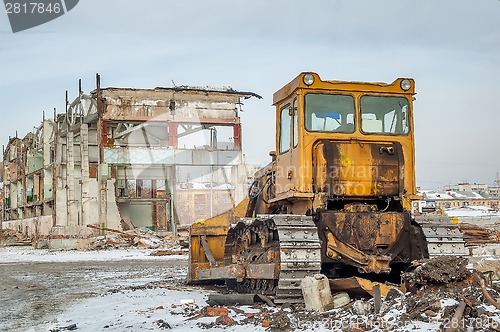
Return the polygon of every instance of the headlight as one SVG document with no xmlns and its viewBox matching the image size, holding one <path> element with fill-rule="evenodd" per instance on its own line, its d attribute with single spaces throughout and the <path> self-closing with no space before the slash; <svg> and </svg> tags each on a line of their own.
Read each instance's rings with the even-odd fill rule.
<svg viewBox="0 0 500 332">
<path fill-rule="evenodd" d="M 411 87 L 411 81 L 407 79 L 403 79 L 400 84 L 401 88 L 405 91 L 409 90 Z"/>
<path fill-rule="evenodd" d="M 310 73 L 308 73 L 303 76 L 303 81 L 307 86 L 308 84 L 308 86 L 313 84 L 314 82 L 314 76 Z"/>
</svg>

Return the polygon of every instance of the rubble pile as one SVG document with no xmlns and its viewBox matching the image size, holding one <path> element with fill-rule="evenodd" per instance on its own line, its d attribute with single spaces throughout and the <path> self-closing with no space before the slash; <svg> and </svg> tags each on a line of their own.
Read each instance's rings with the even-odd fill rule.
<svg viewBox="0 0 500 332">
<path fill-rule="evenodd" d="M 239 306 L 232 303 L 217 305 L 208 301 L 208 305 L 203 307 L 196 304 L 174 305 L 167 309 L 172 313 L 185 316 L 187 320 L 195 320 L 200 328 L 206 329 L 215 328 L 223 328 L 227 326 L 250 325 L 263 327 L 270 331 L 314 330 L 319 328 L 340 331 L 401 331 L 416 330 L 465 331 L 469 330 L 480 331 L 500 331 L 500 305 L 490 303 L 491 299 L 499 299 L 500 295 L 494 284 L 490 284 L 488 290 L 483 290 L 484 282 L 480 274 L 468 270 L 468 260 L 462 257 L 444 256 L 420 262 L 413 271 L 404 273 L 403 282 L 406 288 L 402 287 L 405 292 L 392 288 L 381 300 L 381 305 L 377 305 L 374 298 L 354 298 L 345 306 L 323 312 L 307 311 L 303 305 L 286 305 L 275 307 L 260 303 Z"/>
<path fill-rule="evenodd" d="M 8 229 L 0 229 L 0 246 L 27 246 L 31 245 L 31 240 L 21 233 L 14 230 Z"/>
<path fill-rule="evenodd" d="M 159 307 L 155 309 L 168 310 L 171 315 L 181 315 L 185 317 L 185 320 L 197 322 L 197 326 L 202 329 L 223 328 L 230 326 L 245 326 L 252 325 L 259 326 L 270 329 L 272 331 L 286 331 L 295 328 L 290 317 L 292 313 L 292 309 L 284 309 L 271 307 L 258 303 L 251 305 L 206 306 L 202 307 L 193 302 L 189 302 L 178 304 L 171 304 L 169 308 Z"/>
<path fill-rule="evenodd" d="M 460 256 L 439 256 L 431 259 L 421 260 L 413 271 L 409 272 L 403 273 L 402 278 L 403 282 L 412 287 L 422 288 L 421 287 L 429 284 L 433 285 L 446 284 L 453 282 L 459 282 L 467 279 L 471 277 L 471 272 L 467 269 L 468 259 Z"/>
<path fill-rule="evenodd" d="M 178 240 L 172 233 L 161 234 L 153 231 L 147 228 L 137 228 L 123 231 L 95 226 L 88 226 L 97 229 L 101 229 L 106 231 L 106 235 L 98 236 L 91 238 L 87 244 L 87 249 L 93 250 L 119 248 L 137 247 L 151 249 L 159 249 L 154 255 L 160 256 L 162 255 L 183 254 L 186 252 L 182 250 Z"/>
</svg>

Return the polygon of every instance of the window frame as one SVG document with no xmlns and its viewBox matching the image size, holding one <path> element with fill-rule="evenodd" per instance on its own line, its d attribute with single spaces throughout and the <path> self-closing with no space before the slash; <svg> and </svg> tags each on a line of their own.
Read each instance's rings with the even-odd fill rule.
<svg viewBox="0 0 500 332">
<path fill-rule="evenodd" d="M 303 116 L 304 122 L 304 128 L 307 132 L 314 133 L 342 134 L 354 134 L 357 129 L 358 118 L 357 105 L 357 100 L 356 95 L 348 92 L 342 93 L 337 92 L 333 93 L 327 93 L 319 91 L 311 91 L 304 94 L 303 98 L 304 108 Z M 353 115 L 353 129 L 350 131 L 342 131 L 322 130 L 318 130 L 308 129 L 307 126 L 308 120 L 307 122 L 308 111 L 306 99 L 308 94 L 321 95 L 346 96 L 351 97 L 353 109 L 352 108 L 353 113 L 349 113 Z"/>
<path fill-rule="evenodd" d="M 280 125 L 279 130 L 280 128 L 279 141 L 279 155 L 284 154 L 290 151 L 291 149 L 291 142 L 292 144 L 291 137 L 291 132 L 292 116 L 290 115 L 291 111 L 291 103 L 286 104 L 280 108 Z M 288 147 L 284 150 L 283 141 L 283 128 L 284 130 L 283 121 L 283 113 L 286 109 L 287 111 L 285 112 L 289 119 L 288 126 L 288 137 L 287 141 L 288 143 Z"/>
<path fill-rule="evenodd" d="M 293 101 L 292 106 L 292 119 L 291 123 L 292 129 L 292 141 L 291 139 L 292 149 L 293 149 L 297 148 L 299 139 L 298 134 L 299 130 L 298 119 L 299 118 L 298 111 L 298 100 L 297 96 L 296 96 Z"/>
<path fill-rule="evenodd" d="M 372 94 L 368 93 L 366 94 L 361 94 L 359 97 L 359 129 L 362 134 L 367 135 L 371 135 L 394 136 L 407 136 L 411 134 L 412 128 L 412 104 L 410 99 L 405 96 L 401 95 L 387 94 Z M 407 104 L 406 118 L 407 122 L 407 133 L 376 132 L 368 132 L 363 130 L 363 117 L 362 100 L 364 96 L 375 97 L 391 97 L 402 98 L 406 100 Z M 368 114 L 374 114 L 372 113 L 365 113 Z"/>
</svg>

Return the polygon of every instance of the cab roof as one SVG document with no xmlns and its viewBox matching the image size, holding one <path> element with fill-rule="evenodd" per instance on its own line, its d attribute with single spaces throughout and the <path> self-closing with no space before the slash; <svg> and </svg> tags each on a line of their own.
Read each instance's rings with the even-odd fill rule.
<svg viewBox="0 0 500 332">
<path fill-rule="evenodd" d="M 288 97 L 299 89 L 321 90 L 330 91 L 349 91 L 366 92 L 385 93 L 414 94 L 415 83 L 413 79 L 409 78 L 398 78 L 390 84 L 381 82 L 357 82 L 333 80 L 322 80 L 318 74 L 313 72 L 302 72 L 290 82 L 273 94 L 273 105 L 277 104 Z M 304 81 L 304 76 L 309 74 L 314 77 L 314 82 L 308 86 Z M 411 82 L 411 87 L 407 90 L 403 90 L 401 86 L 401 82 L 406 79 Z"/>
</svg>

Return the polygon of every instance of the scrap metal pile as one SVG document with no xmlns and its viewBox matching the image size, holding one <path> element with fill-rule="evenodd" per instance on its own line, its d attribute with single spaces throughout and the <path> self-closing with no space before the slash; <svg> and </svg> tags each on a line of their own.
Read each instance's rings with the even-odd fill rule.
<svg viewBox="0 0 500 332">
<path fill-rule="evenodd" d="M 500 232 L 493 228 L 487 228 L 483 227 L 473 224 L 464 223 L 460 223 L 459 226 L 461 232 L 462 232 L 464 240 L 467 246 L 471 246 L 484 244 L 491 243 L 500 243 Z"/>
</svg>

